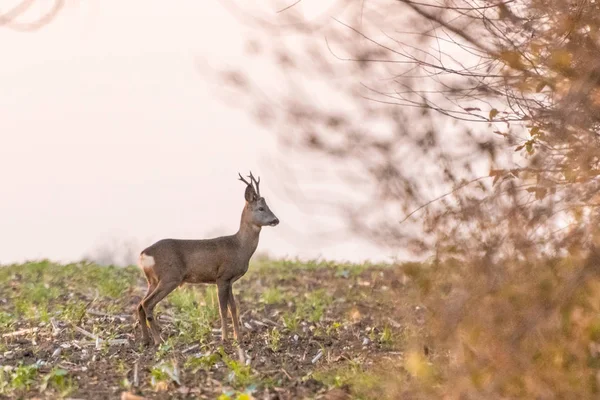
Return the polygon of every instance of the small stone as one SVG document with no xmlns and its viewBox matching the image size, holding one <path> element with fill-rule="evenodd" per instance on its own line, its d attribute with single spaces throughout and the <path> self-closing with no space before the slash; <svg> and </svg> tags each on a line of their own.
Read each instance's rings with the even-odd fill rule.
<svg viewBox="0 0 600 400">
<path fill-rule="evenodd" d="M 365 337 L 362 342 L 362 345 L 365 346 L 369 344 L 369 339 Z"/>
<path fill-rule="evenodd" d="M 61 347 L 57 347 L 59 348 L 55 349 L 52 355 L 52 357 L 56 357 L 60 356 L 61 352 L 62 352 L 62 348 Z"/>
</svg>

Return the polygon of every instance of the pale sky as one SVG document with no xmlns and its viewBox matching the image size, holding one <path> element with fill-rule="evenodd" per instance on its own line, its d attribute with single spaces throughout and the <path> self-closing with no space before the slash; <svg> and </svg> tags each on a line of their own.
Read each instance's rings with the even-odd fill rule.
<svg viewBox="0 0 600 400">
<path fill-rule="evenodd" d="M 163 237 L 203 238 L 236 232 L 243 204 L 243 186 L 237 179 L 237 173 L 251 170 L 261 177 L 261 192 L 282 223 L 277 228 L 264 228 L 258 250 L 275 256 L 351 260 L 391 260 L 392 253 L 344 236 L 325 241 L 310 234 L 315 230 L 336 232 L 340 225 L 295 201 L 277 184 L 282 175 L 272 169 L 283 158 L 274 133 L 257 126 L 245 111 L 229 106 L 218 95 L 218 83 L 201 71 L 200 64 L 214 68 L 243 66 L 245 40 L 254 28 L 242 25 L 219 1 L 109 0 L 68 1 L 66 6 L 51 24 L 34 33 L 21 33 L 0 27 L 0 130 L 1 134 L 0 163 L 2 182 L 0 208 L 0 264 L 44 257 L 61 261 L 77 260 L 104 242 L 125 240 L 137 242 L 140 250 Z M 257 7 L 268 17 L 288 2 L 280 2 L 281 7 Z M 0 10 L 6 10 L 18 0 L 1 1 Z M 297 181 L 301 192 L 303 182 Z"/>
</svg>

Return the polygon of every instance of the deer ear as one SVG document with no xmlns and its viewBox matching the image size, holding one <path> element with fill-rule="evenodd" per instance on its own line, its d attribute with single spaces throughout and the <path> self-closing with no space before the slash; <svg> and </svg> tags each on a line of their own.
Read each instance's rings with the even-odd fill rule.
<svg viewBox="0 0 600 400">
<path fill-rule="evenodd" d="M 257 199 L 257 195 L 253 187 L 249 185 L 246 187 L 245 194 L 245 200 L 248 202 L 253 202 Z"/>
</svg>

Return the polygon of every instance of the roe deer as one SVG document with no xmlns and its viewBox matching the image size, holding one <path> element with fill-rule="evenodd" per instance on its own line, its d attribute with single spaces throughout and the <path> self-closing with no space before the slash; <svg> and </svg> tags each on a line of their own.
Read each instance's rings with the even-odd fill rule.
<svg viewBox="0 0 600 400">
<path fill-rule="evenodd" d="M 240 336 L 239 327 L 239 317 L 232 290 L 232 284 L 247 272 L 250 259 L 258 245 L 260 231 L 263 226 L 276 226 L 280 221 L 269 208 L 264 198 L 260 196 L 259 185 L 261 178 L 255 179 L 250 171 L 250 183 L 239 174 L 239 179 L 246 184 L 245 195 L 246 203 L 242 213 L 240 227 L 237 233 L 233 235 L 203 240 L 164 239 L 159 241 L 142 251 L 139 257 L 139 266 L 144 272 L 148 282 L 148 291 L 137 308 L 144 344 L 150 345 L 149 326 L 155 345 L 161 343 L 160 330 L 152 311 L 158 303 L 176 288 L 184 283 L 212 283 L 217 285 L 222 334 L 222 341 L 227 340 L 227 310 L 231 313 L 234 335 L 237 340 Z"/>
</svg>

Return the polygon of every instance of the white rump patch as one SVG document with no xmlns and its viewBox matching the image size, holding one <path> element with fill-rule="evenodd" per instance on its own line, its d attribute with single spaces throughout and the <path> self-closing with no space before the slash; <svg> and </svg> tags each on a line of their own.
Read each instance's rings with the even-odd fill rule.
<svg viewBox="0 0 600 400">
<path fill-rule="evenodd" d="M 155 262 L 154 257 L 142 253 L 139 258 L 139 264 L 141 268 L 150 268 L 154 266 Z"/>
</svg>

